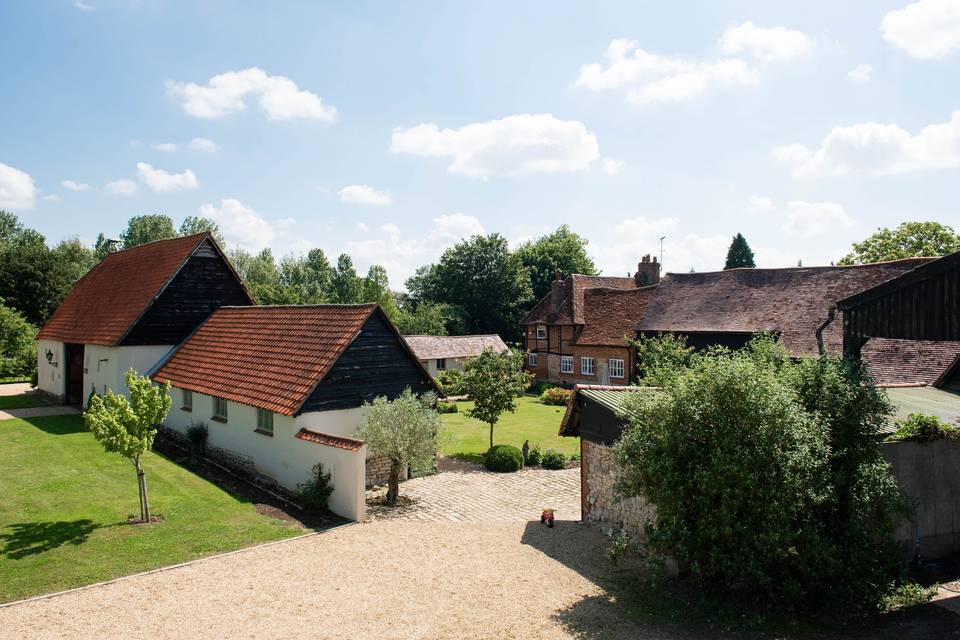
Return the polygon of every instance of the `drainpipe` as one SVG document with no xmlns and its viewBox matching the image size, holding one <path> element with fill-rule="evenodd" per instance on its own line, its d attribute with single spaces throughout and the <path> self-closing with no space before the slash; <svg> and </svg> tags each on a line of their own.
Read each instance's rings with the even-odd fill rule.
<svg viewBox="0 0 960 640">
<path fill-rule="evenodd" d="M 818 345 L 819 353 L 821 356 L 826 355 L 826 350 L 824 342 L 823 333 L 827 326 L 833 322 L 836 310 L 836 306 L 831 306 L 828 311 L 828 315 L 825 321 L 818 326 L 815 333 Z"/>
</svg>

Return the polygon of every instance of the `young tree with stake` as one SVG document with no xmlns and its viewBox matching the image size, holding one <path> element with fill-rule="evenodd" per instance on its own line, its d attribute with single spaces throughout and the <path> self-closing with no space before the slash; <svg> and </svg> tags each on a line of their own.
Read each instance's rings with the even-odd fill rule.
<svg viewBox="0 0 960 640">
<path fill-rule="evenodd" d="M 169 393 L 169 382 L 156 387 L 147 376 L 140 376 L 132 367 L 125 375 L 125 381 L 129 391 L 129 397 L 115 394 L 110 390 L 103 396 L 93 394 L 84 413 L 85 425 L 108 452 L 116 452 L 130 460 L 136 470 L 140 501 L 140 518 L 142 522 L 150 522 L 150 512 L 144 471 L 141 464 L 141 456 L 151 447 L 157 432 L 156 426 L 164 421 L 172 402 Z"/>
<path fill-rule="evenodd" d="M 533 375 L 523 371 L 523 353 L 511 350 L 500 353 L 488 348 L 479 355 L 468 360 L 464 367 L 463 388 L 474 403 L 474 407 L 466 412 L 469 417 L 479 420 L 489 425 L 489 446 L 494 447 L 493 433 L 495 424 L 503 412 L 517 412 L 517 399 L 529 387 L 533 380 Z"/>
</svg>

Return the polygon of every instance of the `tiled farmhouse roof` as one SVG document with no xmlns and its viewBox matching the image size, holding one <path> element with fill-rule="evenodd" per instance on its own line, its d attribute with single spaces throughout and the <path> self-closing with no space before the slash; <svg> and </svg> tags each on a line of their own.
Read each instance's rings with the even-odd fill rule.
<svg viewBox="0 0 960 640">
<path fill-rule="evenodd" d="M 521 324 L 547 323 L 552 324 L 584 324 L 584 290 L 595 288 L 631 289 L 637 287 L 634 278 L 626 277 L 589 276 L 574 274 L 567 277 L 563 282 L 563 296 L 557 305 L 553 304 L 552 293 L 549 293 L 536 304 L 523 320 Z"/>
<path fill-rule="evenodd" d="M 863 346 L 861 354 L 877 384 L 883 386 L 933 386 L 939 384 L 946 373 L 954 366 L 960 356 L 960 342 L 942 342 L 876 338 L 872 338 Z"/>
<path fill-rule="evenodd" d="M 83 344 L 116 345 L 146 311 L 191 255 L 210 236 L 204 233 L 189 236 L 157 241 L 110 254 L 78 281 L 38 334 L 36 338 Z"/>
<path fill-rule="evenodd" d="M 423 335 L 416 335 L 404 336 L 404 339 L 419 360 L 426 360 L 442 358 L 458 358 L 469 357 L 478 355 L 488 348 L 500 353 L 507 350 L 507 346 L 498 335 L 491 335 L 437 336 Z"/>
<path fill-rule="evenodd" d="M 573 343 L 582 346 L 626 346 L 625 337 L 633 338 L 635 334 L 634 326 L 643 313 L 656 288 L 655 285 L 638 288 L 625 289 L 593 288 L 585 290 L 583 308 L 585 324 L 580 332 L 576 336 Z"/>
<path fill-rule="evenodd" d="M 373 313 L 382 313 L 376 305 L 355 305 L 220 307 L 151 376 L 156 381 L 287 415 L 294 415 L 352 341 Z"/>
<path fill-rule="evenodd" d="M 295 438 L 323 445 L 353 451 L 357 451 L 365 444 L 362 440 L 325 433 L 306 428 L 302 428 L 295 434 Z"/>
<path fill-rule="evenodd" d="M 818 353 L 815 330 L 827 320 L 829 309 L 839 300 L 888 280 L 930 260 L 926 258 L 912 258 L 895 261 L 855 266 L 805 267 L 774 269 L 737 269 L 704 273 L 670 274 L 662 280 L 636 327 L 638 331 L 650 332 L 699 333 L 776 332 L 784 344 L 796 355 L 814 355 Z M 842 323 L 839 315 L 823 334 L 829 350 L 839 350 L 842 345 Z"/>
</svg>

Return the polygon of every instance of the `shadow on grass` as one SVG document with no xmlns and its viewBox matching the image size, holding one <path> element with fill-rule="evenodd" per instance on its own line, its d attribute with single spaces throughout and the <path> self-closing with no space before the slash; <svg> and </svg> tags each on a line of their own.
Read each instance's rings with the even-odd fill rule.
<svg viewBox="0 0 960 640">
<path fill-rule="evenodd" d="M 14 560 L 46 552 L 66 544 L 77 546 L 83 544 L 93 531 L 103 526 L 88 519 L 80 519 L 71 521 L 58 521 L 17 523 L 6 526 L 7 531 L 0 533 L 0 541 L 3 545 L 0 549 L 0 555 Z"/>
<path fill-rule="evenodd" d="M 53 435 L 67 435 L 88 432 L 82 416 L 78 414 L 70 414 L 68 415 L 46 416 L 39 417 L 21 418 L 19 419 L 46 433 Z"/>
<path fill-rule="evenodd" d="M 482 466 L 484 463 L 484 454 L 480 453 L 464 453 L 454 453 L 449 455 L 448 457 L 453 458 L 476 465 Z"/>
</svg>

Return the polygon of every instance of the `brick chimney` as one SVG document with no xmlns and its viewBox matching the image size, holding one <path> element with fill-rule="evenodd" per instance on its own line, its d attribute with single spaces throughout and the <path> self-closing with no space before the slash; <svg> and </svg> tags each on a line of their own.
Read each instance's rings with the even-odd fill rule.
<svg viewBox="0 0 960 640">
<path fill-rule="evenodd" d="M 555 278 L 551 285 L 551 307 L 554 311 L 558 310 L 561 303 L 564 297 L 565 291 L 564 281 L 561 273 L 558 269 L 555 273 Z"/>
<path fill-rule="evenodd" d="M 638 265 L 638 269 L 634 277 L 635 282 L 637 287 L 648 286 L 660 283 L 660 266 L 657 261 L 657 257 L 652 257 L 648 254 L 643 257 Z"/>
</svg>

